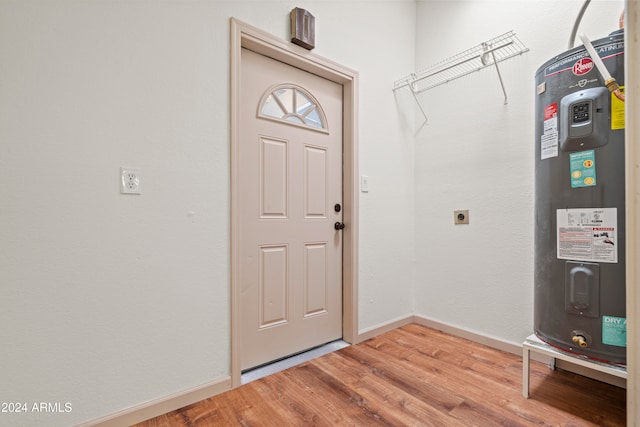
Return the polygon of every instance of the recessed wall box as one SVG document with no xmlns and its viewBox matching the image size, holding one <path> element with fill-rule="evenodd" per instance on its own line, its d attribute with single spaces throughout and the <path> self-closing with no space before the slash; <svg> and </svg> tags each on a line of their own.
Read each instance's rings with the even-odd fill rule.
<svg viewBox="0 0 640 427">
<path fill-rule="evenodd" d="M 300 46 L 306 49 L 311 50 L 315 48 L 315 17 L 305 9 L 297 8 L 292 9 L 290 14 L 291 24 L 291 42 Z"/>
<path fill-rule="evenodd" d="M 454 213 L 454 224 L 469 224 L 469 210 L 455 210 Z"/>
</svg>

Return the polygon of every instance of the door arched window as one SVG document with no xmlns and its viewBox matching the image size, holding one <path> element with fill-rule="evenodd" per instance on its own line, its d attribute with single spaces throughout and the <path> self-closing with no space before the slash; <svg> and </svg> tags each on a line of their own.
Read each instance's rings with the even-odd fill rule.
<svg viewBox="0 0 640 427">
<path fill-rule="evenodd" d="M 296 85 L 287 83 L 278 85 L 267 90 L 261 99 L 258 111 L 258 116 L 267 119 L 281 121 L 290 124 L 307 127 L 316 130 L 328 132 L 328 127 L 326 121 L 326 117 L 321 107 L 315 98 L 308 91 L 301 87 Z"/>
</svg>

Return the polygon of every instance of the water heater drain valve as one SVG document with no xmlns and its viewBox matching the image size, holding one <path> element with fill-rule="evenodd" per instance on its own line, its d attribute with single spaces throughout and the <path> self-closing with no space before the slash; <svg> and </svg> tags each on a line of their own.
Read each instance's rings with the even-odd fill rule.
<svg viewBox="0 0 640 427">
<path fill-rule="evenodd" d="M 572 342 L 582 348 L 585 348 L 589 346 L 591 339 L 591 337 L 587 334 L 582 331 L 572 331 Z"/>
</svg>

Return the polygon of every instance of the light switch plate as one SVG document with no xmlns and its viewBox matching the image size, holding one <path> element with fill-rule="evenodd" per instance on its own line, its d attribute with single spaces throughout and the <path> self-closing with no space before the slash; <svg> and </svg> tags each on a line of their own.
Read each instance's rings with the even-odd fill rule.
<svg viewBox="0 0 640 427">
<path fill-rule="evenodd" d="M 365 175 L 362 175 L 361 178 L 361 192 L 365 193 L 369 192 L 369 177 Z"/>
</svg>

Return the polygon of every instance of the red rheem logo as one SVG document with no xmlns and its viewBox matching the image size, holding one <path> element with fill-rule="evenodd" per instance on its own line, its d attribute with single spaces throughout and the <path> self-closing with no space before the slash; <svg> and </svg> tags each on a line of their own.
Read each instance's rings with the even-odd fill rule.
<svg viewBox="0 0 640 427">
<path fill-rule="evenodd" d="M 583 58 L 579 60 L 573 65 L 573 73 L 578 76 L 586 74 L 594 68 L 594 62 L 589 58 Z"/>
</svg>

